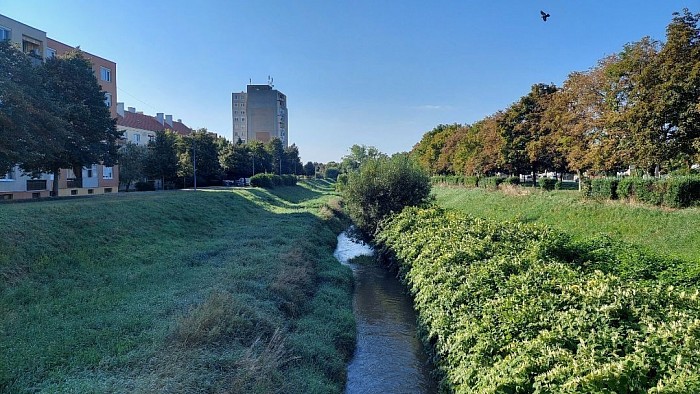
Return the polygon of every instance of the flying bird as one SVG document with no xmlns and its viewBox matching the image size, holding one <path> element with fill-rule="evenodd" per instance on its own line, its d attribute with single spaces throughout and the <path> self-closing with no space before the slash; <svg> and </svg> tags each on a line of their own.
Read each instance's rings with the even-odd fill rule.
<svg viewBox="0 0 700 394">
<path fill-rule="evenodd" d="M 545 11 L 540 11 L 542 19 L 546 22 L 548 17 L 550 17 L 550 14 L 543 12 Z"/>
</svg>

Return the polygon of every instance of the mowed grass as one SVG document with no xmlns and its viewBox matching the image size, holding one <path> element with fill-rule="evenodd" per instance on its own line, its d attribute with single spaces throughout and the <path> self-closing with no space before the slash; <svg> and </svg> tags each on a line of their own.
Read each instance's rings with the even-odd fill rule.
<svg viewBox="0 0 700 394">
<path fill-rule="evenodd" d="M 87 198 L 0 205 L 0 353 L 0 392 L 93 393 L 113 392 L 320 393 L 342 392 L 345 378 L 345 366 L 355 347 L 355 330 L 352 312 L 352 273 L 333 258 L 336 236 L 345 224 L 329 183 L 315 181 L 268 191 L 254 188 L 118 194 Z"/>
<path fill-rule="evenodd" d="M 514 188 L 503 191 L 487 191 L 483 189 L 472 189 L 445 187 L 433 187 L 433 192 L 440 206 L 461 210 L 478 217 L 521 222 L 535 222 L 545 224 L 565 232 L 576 238 L 581 239 L 594 236 L 605 235 L 613 239 L 630 243 L 650 253 L 678 258 L 683 260 L 700 262 L 700 208 L 691 208 L 675 210 L 616 201 L 599 201 L 583 199 L 578 191 L 567 190 L 544 192 L 530 188 Z"/>
</svg>

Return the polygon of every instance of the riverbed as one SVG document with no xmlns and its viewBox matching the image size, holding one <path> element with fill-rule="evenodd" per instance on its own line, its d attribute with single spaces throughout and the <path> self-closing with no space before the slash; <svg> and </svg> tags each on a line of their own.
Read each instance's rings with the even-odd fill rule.
<svg viewBox="0 0 700 394">
<path fill-rule="evenodd" d="M 435 383 L 431 377 L 427 357 L 417 336 L 416 318 L 410 298 L 397 278 L 385 269 L 375 264 L 354 264 L 347 262 L 357 256 L 374 254 L 368 245 L 353 239 L 347 232 L 339 235 L 335 256 L 339 261 L 352 269 L 355 280 L 353 308 L 357 324 L 357 343 L 355 353 L 348 367 L 346 393 L 424 393 L 428 394 L 437 392 Z"/>
</svg>

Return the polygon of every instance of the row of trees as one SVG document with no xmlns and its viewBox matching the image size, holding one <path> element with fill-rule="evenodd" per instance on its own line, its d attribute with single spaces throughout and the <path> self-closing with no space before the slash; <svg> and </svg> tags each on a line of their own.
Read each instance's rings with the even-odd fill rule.
<svg viewBox="0 0 700 394">
<path fill-rule="evenodd" d="M 58 174 L 61 168 L 71 168 L 79 177 L 83 167 L 99 162 L 111 165 L 116 159 L 116 141 L 120 134 L 116 129 L 115 120 L 111 118 L 109 109 L 105 104 L 105 97 L 94 75 L 90 61 L 85 58 L 79 49 L 60 57 L 51 58 L 39 65 L 32 65 L 31 59 L 9 41 L 0 41 L 0 173 L 6 173 L 16 165 L 28 173 L 54 173 L 53 189 L 56 194 L 58 187 Z"/>
<path fill-rule="evenodd" d="M 266 144 L 256 141 L 246 144 L 238 143 L 234 144 L 222 137 L 218 137 L 204 129 L 200 129 L 185 137 L 168 130 L 157 132 L 154 139 L 146 147 L 128 143 L 119 148 L 120 182 L 127 189 L 135 182 L 146 180 L 158 180 L 169 187 L 186 186 L 192 184 L 194 177 L 194 167 L 196 158 L 196 173 L 198 185 L 219 185 L 223 179 L 236 179 L 260 173 L 289 174 L 304 175 L 305 166 L 301 164 L 298 148 L 294 144 L 285 148 L 279 139 L 274 139 Z"/>
<path fill-rule="evenodd" d="M 648 173 L 679 170 L 689 171 L 692 164 L 700 162 L 700 14 L 692 14 L 685 8 L 682 13 L 676 13 L 667 28 L 665 43 L 646 38 L 625 46 L 621 52 L 604 58 L 588 71 L 571 73 L 561 87 L 550 84 L 535 84 L 529 93 L 507 108 L 471 125 L 440 125 L 425 135 L 410 153 L 433 174 L 479 175 L 500 172 L 515 174 L 537 173 L 546 170 L 601 174 L 624 170 L 632 166 Z"/>
</svg>

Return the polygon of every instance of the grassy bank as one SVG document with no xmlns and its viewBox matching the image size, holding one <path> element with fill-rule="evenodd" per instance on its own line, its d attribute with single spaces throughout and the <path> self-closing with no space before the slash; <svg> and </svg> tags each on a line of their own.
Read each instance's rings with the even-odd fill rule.
<svg viewBox="0 0 700 394">
<path fill-rule="evenodd" d="M 508 192 L 495 192 L 476 189 L 434 187 L 433 191 L 440 206 L 461 210 L 478 217 L 527 223 L 534 222 L 548 225 L 579 238 L 584 238 L 602 234 L 608 235 L 614 239 L 631 243 L 651 252 L 688 261 L 700 261 L 700 212 L 700 208 L 690 208 L 677 210 L 609 201 L 602 202 L 582 199 L 578 191 L 564 191 L 542 192 L 525 188 L 516 188 Z"/>
<path fill-rule="evenodd" d="M 351 301 L 352 274 L 332 257 L 337 233 L 344 225 L 337 217 L 329 185 L 315 180 L 302 185 L 265 191 L 260 189 L 206 190 L 195 192 L 132 193 L 81 199 L 0 205 L 0 284 L 0 392 L 284 392 L 323 393 L 343 391 L 346 361 L 352 354 L 355 341 Z"/>
</svg>

